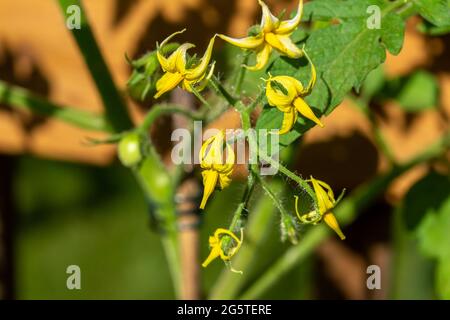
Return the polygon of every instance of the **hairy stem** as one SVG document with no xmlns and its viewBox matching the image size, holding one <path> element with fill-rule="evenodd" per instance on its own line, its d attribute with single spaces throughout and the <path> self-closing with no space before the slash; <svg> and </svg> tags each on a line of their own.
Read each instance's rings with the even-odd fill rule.
<svg viewBox="0 0 450 320">
<path fill-rule="evenodd" d="M 250 53 L 251 52 L 245 52 L 242 57 L 242 60 L 235 78 L 233 94 L 236 95 L 240 94 L 241 88 L 246 74 L 247 68 L 243 66 L 247 64 Z"/>
<path fill-rule="evenodd" d="M 193 120 L 201 120 L 202 116 L 195 112 L 187 109 L 182 106 L 171 104 L 160 104 L 158 105 L 154 105 L 150 111 L 146 115 L 144 119 L 137 129 L 140 132 L 146 132 L 151 126 L 158 117 L 165 114 L 173 114 L 175 113 L 183 115 Z"/>
</svg>

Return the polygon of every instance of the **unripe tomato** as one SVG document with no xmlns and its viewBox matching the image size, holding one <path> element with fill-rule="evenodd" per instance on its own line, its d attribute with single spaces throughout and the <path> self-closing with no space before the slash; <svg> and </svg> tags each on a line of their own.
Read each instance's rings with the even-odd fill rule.
<svg viewBox="0 0 450 320">
<path fill-rule="evenodd" d="M 130 133 L 123 137 L 120 141 L 118 145 L 118 156 L 122 164 L 127 167 L 131 167 L 135 166 L 140 163 L 143 158 L 141 147 L 141 139 L 138 133 Z"/>
</svg>

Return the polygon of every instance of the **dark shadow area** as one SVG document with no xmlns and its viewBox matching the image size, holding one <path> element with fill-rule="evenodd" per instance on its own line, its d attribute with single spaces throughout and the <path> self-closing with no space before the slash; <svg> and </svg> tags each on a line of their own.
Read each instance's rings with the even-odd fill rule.
<svg viewBox="0 0 450 320">
<path fill-rule="evenodd" d="M 14 64 L 21 63 L 16 60 L 17 54 L 8 49 L 3 47 L 3 49 L 0 53 L 0 79 L 12 85 L 16 85 L 27 89 L 43 97 L 47 97 L 50 92 L 50 84 L 37 64 L 32 63 L 25 77 L 17 77 Z M 10 106 L 0 104 L 1 108 L 8 110 L 13 114 L 20 118 L 24 131 L 30 133 L 37 127 L 47 121 L 46 117 L 30 113 L 26 114 L 17 111 Z"/>
<path fill-rule="evenodd" d="M 356 131 L 344 137 L 336 137 L 331 140 L 323 142 L 306 145 L 302 146 L 302 151 L 295 163 L 295 169 L 305 177 L 313 176 L 318 179 L 326 180 L 336 191 L 345 188 L 348 190 L 352 189 L 371 178 L 376 174 L 379 158 L 377 150 L 371 141 L 360 133 Z"/>
<path fill-rule="evenodd" d="M 112 21 L 114 27 L 120 24 L 130 11 L 131 9 L 136 3 L 135 1 L 125 0 L 116 0 L 115 3 L 115 8 L 113 17 Z"/>
<path fill-rule="evenodd" d="M 0 299 L 5 299 L 7 300 L 14 299 L 16 290 L 15 285 L 15 263 L 14 244 L 16 224 L 16 210 L 13 199 L 13 193 L 12 188 L 15 163 L 15 158 L 11 156 L 0 155 L 0 241 Z"/>
</svg>

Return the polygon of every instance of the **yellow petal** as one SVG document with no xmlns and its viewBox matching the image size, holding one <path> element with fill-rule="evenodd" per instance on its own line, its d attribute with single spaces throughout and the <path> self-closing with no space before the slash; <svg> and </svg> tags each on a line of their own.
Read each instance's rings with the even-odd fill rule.
<svg viewBox="0 0 450 320">
<path fill-rule="evenodd" d="M 214 260 L 220 256 L 221 249 L 219 245 L 212 247 L 210 253 L 204 262 L 202 263 L 202 267 L 206 267 Z"/>
<path fill-rule="evenodd" d="M 208 46 L 199 64 L 194 68 L 187 70 L 186 71 L 186 79 L 191 80 L 196 80 L 194 79 L 200 80 L 205 74 L 211 58 L 213 46 L 214 46 L 215 36 L 213 36 L 210 41 Z"/>
<path fill-rule="evenodd" d="M 284 134 L 290 131 L 294 125 L 297 119 L 297 113 L 295 109 L 293 108 L 291 108 L 289 112 L 285 112 L 283 113 L 284 117 L 283 116 L 283 121 L 279 134 Z"/>
<path fill-rule="evenodd" d="M 222 164 L 222 162 L 218 163 L 214 163 L 213 168 L 215 169 L 220 173 L 230 174 L 233 169 L 235 160 L 235 156 L 234 151 L 231 147 L 231 146 L 227 144 L 226 147 L 226 156 L 225 163 Z M 222 153 L 219 155 L 222 156 Z"/>
<path fill-rule="evenodd" d="M 318 180 L 317 180 L 312 177 L 311 178 L 311 182 L 318 201 L 319 209 L 319 210 L 322 215 L 325 214 L 334 207 L 334 203 L 332 202 L 328 196 L 328 195 L 322 187 L 318 182 Z"/>
<path fill-rule="evenodd" d="M 230 249 L 230 251 L 226 254 L 224 253 L 222 249 L 221 249 L 220 256 L 222 260 L 227 261 L 231 259 L 231 257 L 235 255 L 241 247 L 243 239 L 243 233 L 241 228 L 241 238 L 239 239 L 234 233 L 229 230 L 221 228 L 218 228 L 215 233 L 214 236 L 217 238 L 221 237 L 220 238 L 220 249 L 222 246 L 223 235 L 231 236 L 230 237 L 236 242 L 236 246 Z"/>
<path fill-rule="evenodd" d="M 160 96 L 176 87 L 181 81 L 183 78 L 181 74 L 179 73 L 173 73 L 167 72 L 157 81 L 156 86 L 157 93 L 154 96 L 155 99 L 159 98 Z"/>
<path fill-rule="evenodd" d="M 339 226 L 339 225 L 333 213 L 329 212 L 325 214 L 325 215 L 323 218 L 326 224 L 337 233 L 341 240 L 343 240 L 346 238 Z"/>
<path fill-rule="evenodd" d="M 321 127 L 325 127 L 324 126 L 321 122 L 316 116 L 312 110 L 308 105 L 301 97 L 298 98 L 294 100 L 294 105 L 298 112 L 305 117 L 309 119 Z"/>
<path fill-rule="evenodd" d="M 200 205 L 200 209 L 204 209 L 207 201 L 210 196 L 213 192 L 215 188 L 218 178 L 218 172 L 214 170 L 206 170 L 202 172 L 203 179 L 204 189 L 202 200 Z"/>
<path fill-rule="evenodd" d="M 277 77 L 272 77 L 267 81 L 266 86 L 266 94 L 268 101 L 270 105 L 275 106 L 282 108 L 288 106 L 290 107 L 293 101 L 297 95 L 297 91 L 295 86 L 293 82 L 293 78 L 288 76 L 275 76 Z M 274 82 L 279 83 L 285 88 L 287 92 L 284 92 L 276 87 Z M 285 112 L 284 110 L 281 111 Z"/>
<path fill-rule="evenodd" d="M 187 91 L 191 92 L 193 91 L 192 86 L 194 86 L 198 93 L 205 89 L 206 86 L 208 85 L 209 81 L 213 74 L 215 66 L 215 62 L 213 62 L 207 76 L 205 77 L 200 78 L 200 80 L 189 80 L 185 79 L 183 82 L 183 89 L 187 90 Z"/>
<path fill-rule="evenodd" d="M 219 176 L 219 183 L 220 187 L 222 190 L 230 185 L 231 182 L 231 178 L 229 176 L 231 175 L 232 171 L 231 172 L 225 173 L 220 173 Z"/>
<path fill-rule="evenodd" d="M 319 185 L 320 185 L 326 189 L 329 198 L 333 203 L 333 205 L 335 201 L 334 194 L 331 187 L 326 183 L 322 181 L 315 179 Z"/>
<path fill-rule="evenodd" d="M 215 137 L 216 136 L 213 136 L 209 138 L 203 143 L 199 153 L 199 158 L 201 166 L 201 168 L 209 168 L 211 167 L 211 163 L 206 163 L 208 162 L 204 160 L 207 156 L 207 149 L 212 142 L 214 141 Z"/>
<path fill-rule="evenodd" d="M 306 89 L 298 93 L 302 96 L 309 94 L 314 86 L 316 82 L 317 75 L 316 74 L 316 70 L 315 66 L 312 61 L 308 55 L 306 51 L 303 51 L 310 65 L 311 71 L 311 78 L 309 83 Z"/>
<path fill-rule="evenodd" d="M 273 15 L 270 11 L 268 7 L 263 1 L 259 0 L 258 1 L 259 3 L 262 8 L 262 15 L 260 27 L 265 32 L 270 32 L 279 26 L 279 22 L 278 18 Z"/>
<path fill-rule="evenodd" d="M 223 152 L 222 148 L 224 139 L 224 133 L 222 129 L 215 135 L 207 139 L 203 144 L 200 150 L 199 159 L 200 157 L 200 163 L 202 168 L 211 168 L 215 164 L 223 164 Z"/>
<path fill-rule="evenodd" d="M 265 41 L 280 52 L 281 53 L 289 57 L 294 59 L 299 58 L 303 56 L 303 51 L 297 47 L 287 35 L 277 35 L 273 33 L 266 33 L 265 36 Z"/>
<path fill-rule="evenodd" d="M 175 59 L 175 65 L 178 72 L 182 74 L 186 71 L 186 53 L 188 49 L 196 47 L 195 46 L 195 45 L 188 43 L 184 43 L 173 53 L 176 54 Z M 169 60 L 171 59 L 170 57 Z"/>
<path fill-rule="evenodd" d="M 164 40 L 161 44 L 157 44 L 157 57 L 160 64 L 163 70 L 167 72 L 174 72 L 175 70 L 175 64 L 177 55 L 176 52 L 172 53 L 170 57 L 169 58 L 165 58 L 161 52 L 160 49 L 171 40 L 174 36 L 182 33 L 186 31 L 186 29 L 183 29 L 183 30 L 176 32 L 172 34 Z"/>
<path fill-rule="evenodd" d="M 283 21 L 280 23 L 278 28 L 276 28 L 275 33 L 280 34 L 289 34 L 293 32 L 297 27 L 300 24 L 302 16 L 303 10 L 303 0 L 300 0 L 298 6 L 296 14 L 292 19 Z"/>
<path fill-rule="evenodd" d="M 304 91 L 304 90 L 303 86 L 301 82 L 295 78 L 292 78 L 293 86 L 294 84 L 297 94 L 297 95 L 301 95 Z"/>
<path fill-rule="evenodd" d="M 256 64 L 253 66 L 245 66 L 248 70 L 253 71 L 259 70 L 263 69 L 266 65 L 270 57 L 270 55 L 272 51 L 272 47 L 268 45 L 263 45 L 260 50 L 256 52 Z"/>
<path fill-rule="evenodd" d="M 264 35 L 260 34 L 256 36 L 251 36 L 243 38 L 235 38 L 229 37 L 225 35 L 219 34 L 218 36 L 222 39 L 235 46 L 245 49 L 255 49 L 260 46 L 264 43 Z"/>
</svg>

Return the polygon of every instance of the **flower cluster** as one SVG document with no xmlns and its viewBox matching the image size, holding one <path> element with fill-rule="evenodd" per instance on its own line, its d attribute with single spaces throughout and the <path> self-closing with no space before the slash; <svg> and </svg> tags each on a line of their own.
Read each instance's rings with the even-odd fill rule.
<svg viewBox="0 0 450 320">
<path fill-rule="evenodd" d="M 262 16 L 260 24 L 245 38 L 234 38 L 221 34 L 217 34 L 211 39 L 203 56 L 199 59 L 188 56 L 187 51 L 195 46 L 190 43 L 182 44 L 166 58 L 163 49 L 173 37 L 185 31 L 175 32 L 157 46 L 157 57 L 164 74 L 156 83 L 156 90 L 155 99 L 159 98 L 164 94 L 179 86 L 201 98 L 199 94 L 209 83 L 214 71 L 214 62 L 211 63 L 212 51 L 216 37 L 245 50 L 255 53 L 255 64 L 251 66 L 242 66 L 250 70 L 261 70 L 268 64 L 271 54 L 275 51 L 292 59 L 304 57 L 308 60 L 311 72 L 309 83 L 306 87 L 296 78 L 286 75 L 269 76 L 266 81 L 265 94 L 269 105 L 278 109 L 283 115 L 282 125 L 277 134 L 285 134 L 291 131 L 297 121 L 299 115 L 322 127 L 324 126 L 304 98 L 312 92 L 316 82 L 316 68 L 307 53 L 292 41 L 291 36 L 301 22 L 303 8 L 303 0 L 299 0 L 297 11 L 293 18 L 286 20 L 282 20 L 272 14 L 266 4 L 262 0 L 257 0 L 262 9 Z M 201 165 L 204 190 L 200 208 L 204 209 L 209 198 L 216 188 L 224 189 L 230 184 L 235 160 L 234 150 L 225 140 L 225 135 L 223 131 L 206 140 L 202 145 L 199 156 Z M 329 185 L 312 177 L 310 181 L 314 190 L 318 208 L 306 214 L 300 214 L 298 210 L 298 196 L 295 200 L 295 209 L 299 220 L 303 223 L 318 223 L 322 220 L 336 232 L 341 239 L 345 238 L 337 222 L 335 217 L 331 211 L 337 203 L 334 198 L 333 192 Z M 203 264 L 204 268 L 212 261 L 218 257 L 225 261 L 229 261 L 237 252 L 241 246 L 242 242 L 231 230 L 220 228 L 209 238 L 210 254 Z"/>
</svg>

